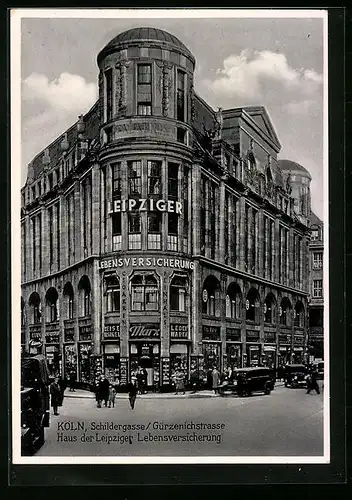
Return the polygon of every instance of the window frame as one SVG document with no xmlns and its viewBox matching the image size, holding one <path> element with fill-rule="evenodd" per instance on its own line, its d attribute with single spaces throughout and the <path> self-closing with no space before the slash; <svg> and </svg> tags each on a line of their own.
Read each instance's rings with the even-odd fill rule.
<svg viewBox="0 0 352 500">
<path fill-rule="evenodd" d="M 151 273 L 147 274 L 136 274 L 130 278 L 130 308 L 132 312 L 146 312 L 148 311 L 155 312 L 159 311 L 160 305 L 160 285 L 159 281 L 155 275 Z M 148 295 L 146 294 L 154 294 L 157 299 L 154 301 L 147 301 Z M 136 292 L 140 295 L 140 300 L 136 301 L 135 296 Z M 147 282 L 148 278 L 154 280 L 154 284 L 149 283 Z M 132 282 L 138 278 L 140 281 L 140 283 L 134 283 Z M 148 307 L 148 304 L 155 304 L 155 307 Z M 136 308 L 136 304 L 140 304 L 140 308 Z"/>
</svg>

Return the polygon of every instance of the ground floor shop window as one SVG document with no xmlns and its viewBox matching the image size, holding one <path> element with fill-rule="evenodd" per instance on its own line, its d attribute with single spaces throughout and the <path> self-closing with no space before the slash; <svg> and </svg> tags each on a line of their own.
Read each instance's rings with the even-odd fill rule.
<svg viewBox="0 0 352 500">
<path fill-rule="evenodd" d="M 303 364 L 304 362 L 304 353 L 303 349 L 301 350 L 294 350 L 293 355 L 293 363 L 299 364 Z"/>
<path fill-rule="evenodd" d="M 221 343 L 204 343 L 203 348 L 204 370 L 208 371 L 213 369 L 215 366 L 220 371 L 221 348 Z"/>
<path fill-rule="evenodd" d="M 53 345 L 51 346 L 46 346 L 45 349 L 48 369 L 49 371 L 49 375 L 52 377 L 61 376 L 60 363 L 60 346 L 58 345 Z"/>
<path fill-rule="evenodd" d="M 91 380 L 91 344 L 80 343 L 79 346 L 79 359 L 78 363 L 79 371 L 79 381 L 85 383 L 89 383 Z"/>
<path fill-rule="evenodd" d="M 285 365 L 290 363 L 291 361 L 291 357 L 290 352 L 287 347 L 286 349 L 285 347 L 283 348 L 279 348 L 278 361 L 278 366 L 285 366 Z"/>
<path fill-rule="evenodd" d="M 64 345 L 64 374 L 65 378 L 69 378 L 71 373 L 77 374 L 77 356 L 75 346 L 74 344 L 67 344 L 69 345 Z"/>
<path fill-rule="evenodd" d="M 120 349 L 118 345 L 106 345 L 104 348 L 104 376 L 108 379 L 110 383 L 115 384 L 119 384 L 120 378 Z"/>
<path fill-rule="evenodd" d="M 268 368 L 275 369 L 276 367 L 276 349 L 273 345 L 273 348 L 270 348 L 264 347 L 263 358 L 262 362 L 263 366 L 270 367 Z"/>
<path fill-rule="evenodd" d="M 241 344 L 227 344 L 226 347 L 226 353 L 224 357 L 224 364 L 223 371 L 225 372 L 230 368 L 232 369 L 241 368 L 242 364 L 242 348 Z"/>
<path fill-rule="evenodd" d="M 130 343 L 130 377 L 136 376 L 139 369 L 145 369 L 147 373 L 147 387 L 152 388 L 156 388 L 159 386 L 160 378 L 160 347 L 159 343 L 147 343 L 142 342 L 138 343 Z"/>
<path fill-rule="evenodd" d="M 246 350 L 246 366 L 249 367 L 255 367 L 260 365 L 260 345 L 247 345 Z"/>
<path fill-rule="evenodd" d="M 175 376 L 176 371 L 179 370 L 183 373 L 184 377 L 184 382 L 187 383 L 189 376 L 189 367 L 188 346 L 185 344 L 172 344 L 170 347 L 170 369 L 171 379 L 173 380 Z"/>
</svg>

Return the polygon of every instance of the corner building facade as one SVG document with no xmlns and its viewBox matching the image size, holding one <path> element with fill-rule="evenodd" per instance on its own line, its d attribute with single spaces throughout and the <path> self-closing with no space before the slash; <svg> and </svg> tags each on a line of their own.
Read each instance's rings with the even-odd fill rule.
<svg viewBox="0 0 352 500">
<path fill-rule="evenodd" d="M 46 353 L 51 371 L 67 376 L 73 371 L 81 385 L 91 385 L 101 372 L 125 385 L 138 366 L 146 367 L 149 388 L 167 389 L 176 367 L 182 367 L 188 378 L 193 369 L 203 374 L 216 365 L 222 372 L 228 367 L 267 365 L 274 367 L 289 361 L 304 361 L 307 351 L 308 243 L 309 236 L 307 207 L 298 216 L 291 193 L 294 186 L 288 173 L 281 170 L 277 160 L 280 144 L 267 112 L 262 106 L 215 111 L 194 92 L 193 81 L 195 61 L 189 50 L 173 35 L 154 28 L 136 28 L 118 35 L 98 54 L 99 78 L 99 99 L 91 110 L 30 162 L 26 184 L 22 189 L 22 345 L 25 350 Z"/>
</svg>

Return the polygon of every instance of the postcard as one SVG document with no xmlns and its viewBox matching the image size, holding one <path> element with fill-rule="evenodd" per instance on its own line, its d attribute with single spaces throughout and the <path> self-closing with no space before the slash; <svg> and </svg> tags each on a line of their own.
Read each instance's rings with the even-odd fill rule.
<svg viewBox="0 0 352 500">
<path fill-rule="evenodd" d="M 326 464 L 330 462 L 329 356 L 328 86 L 327 12 L 323 10 L 61 9 L 15 9 L 11 10 L 12 199 L 12 426 L 14 464 Z"/>
</svg>

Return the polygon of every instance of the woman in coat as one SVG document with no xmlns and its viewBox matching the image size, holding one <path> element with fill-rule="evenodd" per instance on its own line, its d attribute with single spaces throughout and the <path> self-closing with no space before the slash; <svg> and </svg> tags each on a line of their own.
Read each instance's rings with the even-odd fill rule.
<svg viewBox="0 0 352 500">
<path fill-rule="evenodd" d="M 216 367 L 215 366 L 212 372 L 212 387 L 215 393 L 218 393 L 218 389 L 220 382 L 220 374 Z"/>
<path fill-rule="evenodd" d="M 179 392 L 183 392 L 183 394 L 185 394 L 184 381 L 184 375 L 182 371 L 183 370 L 177 369 L 176 373 L 175 374 L 175 380 L 176 390 L 175 394 L 178 394 Z"/>
<path fill-rule="evenodd" d="M 62 401 L 63 399 L 61 390 L 58 382 L 59 382 L 58 378 L 55 378 L 54 382 L 51 383 L 49 389 L 51 397 L 51 405 L 53 409 L 54 415 L 59 415 L 58 411 L 58 407 L 62 405 Z"/>
</svg>

